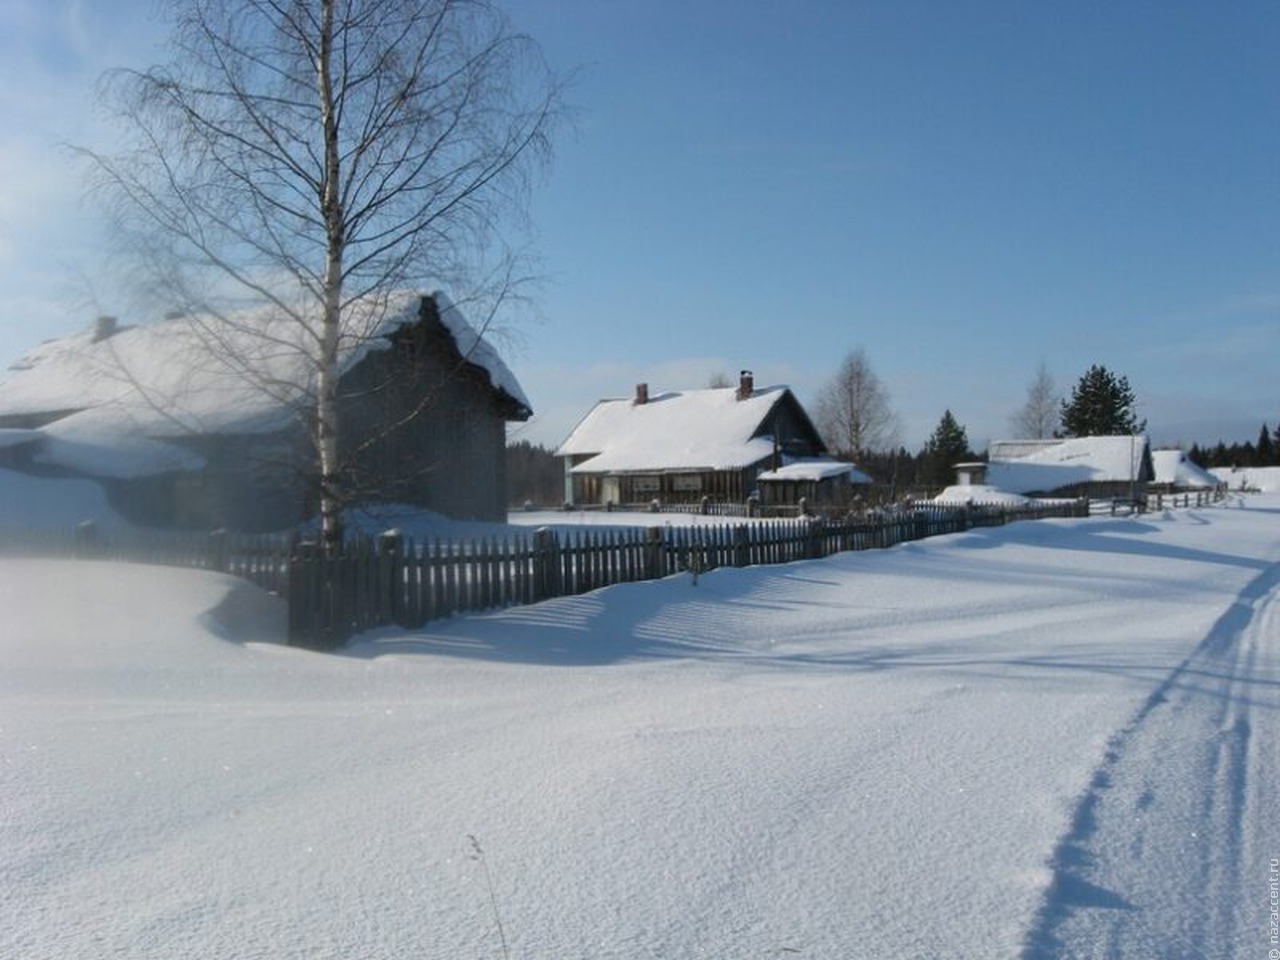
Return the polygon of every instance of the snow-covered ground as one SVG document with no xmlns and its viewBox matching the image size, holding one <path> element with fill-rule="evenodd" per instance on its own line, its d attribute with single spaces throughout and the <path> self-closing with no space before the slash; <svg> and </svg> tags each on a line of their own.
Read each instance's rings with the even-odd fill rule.
<svg viewBox="0 0 1280 960">
<path fill-rule="evenodd" d="M 1280 857 L 1280 612 L 1280 497 L 1263 494 L 1212 508 L 1134 517 L 1024 523 L 824 560 L 614 587 L 594 594 L 437 623 L 418 633 L 376 632 L 335 656 L 280 647 L 283 610 L 254 588 L 214 574 L 122 565 L 0 559 L 0 957 L 501 958 L 552 958 L 1234 958 L 1268 956 L 1270 859 Z"/>
<path fill-rule="evenodd" d="M 1226 483 L 1231 490 L 1249 489 L 1271 493 L 1280 493 L 1280 467 L 1241 467 L 1239 468 L 1214 468 L 1209 472 L 1219 480 Z"/>
</svg>

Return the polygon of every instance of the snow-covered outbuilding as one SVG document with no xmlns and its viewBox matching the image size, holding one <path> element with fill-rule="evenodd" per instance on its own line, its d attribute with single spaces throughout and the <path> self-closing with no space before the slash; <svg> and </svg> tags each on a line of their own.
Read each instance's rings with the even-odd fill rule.
<svg viewBox="0 0 1280 960">
<path fill-rule="evenodd" d="M 0 467 L 42 476 L 91 478 L 101 484 L 115 509 L 137 523 L 158 526 L 276 529 L 290 526 L 315 512 L 317 482 L 312 434 L 314 365 L 307 360 L 311 330 L 263 310 L 222 318 L 181 316 L 139 326 L 122 326 L 105 317 L 83 332 L 43 343 L 16 364 L 0 386 Z M 340 344 L 339 405 L 344 488 L 356 502 L 391 501 L 415 505 L 462 519 L 502 519 L 505 515 L 505 425 L 531 416 L 530 404 L 508 366 L 443 293 L 407 294 L 355 305 Z"/>
<path fill-rule="evenodd" d="M 1152 451 L 1152 457 L 1154 472 L 1154 483 L 1163 489 L 1173 491 L 1211 489 L 1221 485 L 1221 481 L 1206 470 L 1187 458 L 1185 452 L 1177 448 Z"/>
<path fill-rule="evenodd" d="M 1280 467 L 1221 467 L 1209 471 L 1213 478 L 1231 490 L 1270 492 L 1280 492 Z"/>
<path fill-rule="evenodd" d="M 602 400 L 580 422 L 556 452 L 566 465 L 566 501 L 576 505 L 697 502 L 705 497 L 716 502 L 742 502 L 756 492 L 766 504 L 796 504 L 802 496 L 812 505 L 840 503 L 847 499 L 852 485 L 870 482 L 854 465 L 831 458 L 810 418 L 789 388 L 780 385 L 756 389 L 753 374 L 744 370 L 737 386 L 650 394 L 648 384 L 638 384 L 632 397 Z"/>
<path fill-rule="evenodd" d="M 987 485 L 1011 493 L 1043 497 L 1139 497 L 1155 476 L 1147 438 L 1140 435 L 1125 435 L 1042 440 L 993 441 L 989 448 L 985 480 Z"/>
</svg>

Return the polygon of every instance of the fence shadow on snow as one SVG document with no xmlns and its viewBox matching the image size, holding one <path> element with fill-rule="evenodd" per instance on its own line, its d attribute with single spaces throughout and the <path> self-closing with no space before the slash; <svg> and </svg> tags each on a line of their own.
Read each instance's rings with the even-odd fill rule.
<svg viewBox="0 0 1280 960">
<path fill-rule="evenodd" d="M 838 521 L 819 519 L 598 531 L 587 528 L 564 533 L 546 527 L 526 535 L 455 542 L 417 543 L 392 531 L 376 539 L 349 543 L 340 556 L 325 556 L 313 545 L 299 544 L 292 559 L 288 581 L 290 643 L 331 650 L 353 634 L 379 626 L 396 625 L 410 630 L 457 612 L 486 610 L 585 593 L 608 585 L 661 578 L 680 572 L 699 573 L 723 567 L 742 567 L 820 558 L 841 552 L 882 548 L 908 541 L 1027 519 L 1088 516 L 1088 500 L 1022 507 L 972 505 L 964 507 L 925 506 Z"/>
</svg>

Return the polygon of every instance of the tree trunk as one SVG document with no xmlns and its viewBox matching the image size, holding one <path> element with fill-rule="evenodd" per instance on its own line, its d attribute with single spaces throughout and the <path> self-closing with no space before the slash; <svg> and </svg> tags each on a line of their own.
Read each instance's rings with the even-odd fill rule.
<svg viewBox="0 0 1280 960">
<path fill-rule="evenodd" d="M 331 73 L 334 0 L 323 0 L 321 7 L 321 33 L 317 66 L 318 88 L 323 125 L 325 170 L 321 201 L 326 230 L 326 262 L 323 283 L 323 303 L 319 342 L 319 356 L 317 382 L 317 442 L 320 472 L 321 536 L 327 553 L 334 554 L 342 541 L 342 498 L 339 458 L 340 427 L 337 407 L 338 369 L 338 349 L 343 281 L 344 220 L 340 191 L 340 164 L 338 134 Z"/>
</svg>

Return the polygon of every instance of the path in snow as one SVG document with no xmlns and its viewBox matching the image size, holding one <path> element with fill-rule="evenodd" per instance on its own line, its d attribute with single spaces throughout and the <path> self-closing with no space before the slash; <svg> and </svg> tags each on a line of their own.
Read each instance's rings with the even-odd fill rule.
<svg viewBox="0 0 1280 960">
<path fill-rule="evenodd" d="M 1024 960 L 1108 957 L 1195 958 L 1214 960 L 1268 954 L 1266 875 L 1270 858 L 1280 855 L 1280 797 L 1276 797 L 1280 748 L 1280 565 L 1273 565 L 1254 578 L 1192 653 L 1152 695 L 1129 726 L 1114 738 L 1054 858 L 1055 875 L 1037 924 L 1030 933 Z"/>
</svg>

